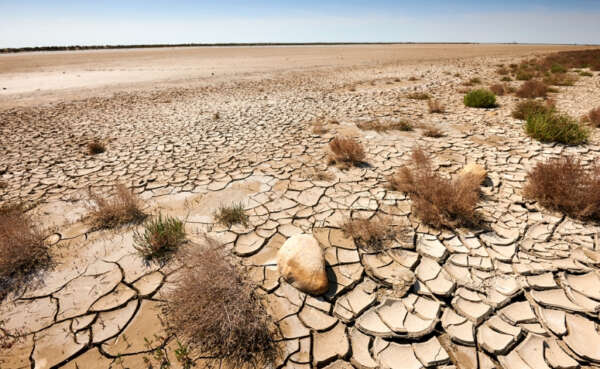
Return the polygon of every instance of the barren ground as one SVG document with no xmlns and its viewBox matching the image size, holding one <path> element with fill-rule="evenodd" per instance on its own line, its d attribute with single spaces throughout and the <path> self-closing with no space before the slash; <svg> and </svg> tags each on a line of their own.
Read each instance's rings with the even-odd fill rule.
<svg viewBox="0 0 600 369">
<path fill-rule="evenodd" d="M 88 188 L 107 193 L 117 180 L 128 185 L 144 200 L 147 212 L 169 214 L 184 219 L 190 242 L 201 242 L 200 233 L 207 232 L 231 250 L 265 297 L 265 305 L 278 324 L 283 353 L 276 365 L 288 368 L 413 368 L 436 367 L 526 369 L 600 367 L 600 336 L 598 328 L 600 305 L 600 228 L 596 223 L 578 221 L 542 208 L 521 196 L 527 170 L 539 161 L 565 153 L 576 154 L 587 165 L 600 157 L 599 133 L 593 130 L 589 143 L 575 147 L 535 142 L 523 133 L 522 122 L 510 116 L 518 99 L 511 95 L 498 97 L 499 107 L 492 109 L 465 108 L 461 83 L 477 76 L 485 87 L 499 81 L 495 65 L 512 63 L 533 54 L 574 48 L 563 46 L 475 45 L 394 45 L 386 46 L 152 49 L 0 55 L 0 182 L 0 204 L 21 200 L 37 205 L 29 212 L 49 234 L 54 265 L 38 282 L 11 294 L 0 305 L 0 334 L 7 343 L 0 346 L 0 368 L 145 368 L 157 348 L 164 348 L 178 369 L 174 356 L 175 338 L 165 334 L 161 305 L 180 275 L 180 264 L 145 264 L 134 250 L 131 228 L 93 232 L 85 219 Z M 438 170 L 452 176 L 466 164 L 476 162 L 487 168 L 489 180 L 478 210 L 490 227 L 480 230 L 435 230 L 424 226 L 412 216 L 410 198 L 387 188 L 386 177 L 409 160 L 410 150 L 418 144 L 431 154 Z M 330 290 L 322 299 L 305 295 L 278 278 L 274 255 L 285 239 L 298 232 L 313 233 L 323 246 L 330 276 Z M 364 253 L 338 229 L 344 216 L 369 216 L 387 213 L 396 223 L 408 226 L 414 237 L 408 244 L 400 242 L 380 253 Z M 597 72 L 554 94 L 558 109 L 577 117 L 600 105 L 600 77 Z M 344 170 L 326 166 L 327 143 L 338 133 L 356 136 L 365 147 L 369 166 Z M 358 130 L 356 122 L 374 118 L 432 125 L 444 131 L 444 138 L 424 138 L 422 131 L 378 133 Z M 242 201 L 250 218 L 249 225 L 227 228 L 214 223 L 213 214 L 218 205 Z M 417 278 L 407 295 L 397 300 L 390 293 L 398 275 L 409 268 Z M 407 99 L 407 92 L 424 91 L 445 104 L 445 114 L 429 114 L 426 101 Z M 90 157 L 85 144 L 95 138 L 106 142 L 107 152 Z M 310 122 L 324 117 L 330 132 L 314 135 Z M 333 176 L 331 180 L 315 180 L 309 173 L 327 169 Z M 198 357 L 199 368 L 211 361 Z"/>
</svg>

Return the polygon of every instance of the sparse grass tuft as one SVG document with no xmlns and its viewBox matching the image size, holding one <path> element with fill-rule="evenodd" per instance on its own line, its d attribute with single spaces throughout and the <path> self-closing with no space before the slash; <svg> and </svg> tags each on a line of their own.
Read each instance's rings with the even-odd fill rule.
<svg viewBox="0 0 600 369">
<path fill-rule="evenodd" d="M 566 73 L 562 73 L 564 74 L 552 74 L 544 78 L 544 82 L 549 85 L 558 86 L 573 86 L 577 80 L 577 77 L 574 75 Z"/>
<path fill-rule="evenodd" d="M 536 200 L 545 207 L 563 212 L 575 218 L 584 218 L 600 219 L 600 167 L 596 163 L 590 170 L 586 170 L 579 160 L 573 157 L 566 156 L 556 159 L 552 159 L 546 162 L 540 162 L 528 173 L 527 182 L 524 188 L 524 195 L 528 198 Z"/>
<path fill-rule="evenodd" d="M 523 81 L 527 81 L 533 78 L 534 77 L 532 73 L 523 70 L 519 70 L 517 73 L 515 78 L 518 80 Z"/>
<path fill-rule="evenodd" d="M 223 360 L 228 368 L 256 368 L 270 365 L 277 358 L 277 346 L 273 339 L 274 325 L 265 309 L 262 305 L 256 287 L 246 279 L 239 269 L 222 250 L 222 246 L 213 240 L 206 238 L 206 242 L 200 249 L 186 255 L 184 262 L 188 267 L 183 270 L 182 278 L 178 282 L 175 289 L 167 297 L 166 307 L 169 329 L 193 351 L 214 358 Z"/>
<path fill-rule="evenodd" d="M 363 146 L 354 138 L 346 136 L 337 136 L 329 143 L 330 153 L 328 161 L 330 165 L 334 164 L 339 165 L 342 167 L 346 167 L 359 165 L 364 162 L 366 155 Z"/>
<path fill-rule="evenodd" d="M 596 108 L 591 110 L 587 115 L 588 118 L 590 123 L 595 127 L 598 128 L 600 128 L 600 107 L 598 107 Z"/>
<path fill-rule="evenodd" d="M 311 168 L 303 171 L 303 174 L 306 178 L 317 181 L 324 181 L 328 182 L 332 181 L 336 179 L 335 175 L 330 172 L 327 170 L 320 170 L 316 168 Z"/>
<path fill-rule="evenodd" d="M 430 95 L 426 93 L 422 92 L 413 92 L 408 94 L 407 93 L 407 98 L 415 100 L 426 100 L 430 99 Z"/>
<path fill-rule="evenodd" d="M 220 223 L 228 227 L 230 227 L 235 224 L 241 224 L 247 227 L 249 218 L 245 211 L 244 207 L 242 203 L 234 203 L 228 206 L 221 205 L 214 215 L 215 219 Z"/>
<path fill-rule="evenodd" d="M 421 149 L 417 148 L 412 152 L 412 165 L 401 167 L 389 180 L 391 189 L 408 193 L 412 201 L 413 212 L 420 220 L 429 225 L 437 228 L 441 227 L 472 226 L 479 224 L 479 219 L 475 210 L 480 197 L 480 178 L 474 175 L 460 175 L 453 179 L 448 179 L 435 172 L 430 159 Z"/>
<path fill-rule="evenodd" d="M 413 127 L 410 122 L 406 121 L 399 121 L 383 122 L 379 120 L 372 120 L 370 121 L 364 121 L 357 124 L 358 128 L 362 130 L 372 130 L 378 132 L 385 132 L 393 130 L 408 131 L 412 131 Z"/>
<path fill-rule="evenodd" d="M 496 107 L 496 97 L 493 92 L 483 89 L 479 89 L 477 90 L 473 90 L 467 93 L 464 98 L 464 104 L 469 107 L 482 108 L 491 108 Z"/>
<path fill-rule="evenodd" d="M 464 86 L 470 86 L 477 85 L 482 83 L 481 79 L 477 77 L 473 77 L 475 78 L 468 79 L 470 80 L 462 84 L 466 85 Z"/>
<path fill-rule="evenodd" d="M 161 213 L 159 216 L 148 221 L 144 225 L 144 234 L 134 231 L 134 241 L 136 250 L 147 260 L 154 259 L 160 260 L 165 258 L 178 249 L 178 248 L 185 240 L 185 234 L 184 225 L 181 220 L 167 216 L 163 217 Z"/>
<path fill-rule="evenodd" d="M 115 187 L 115 193 L 113 197 L 109 199 L 104 198 L 90 190 L 89 195 L 91 200 L 90 209 L 90 218 L 94 227 L 101 229 L 112 228 L 131 223 L 138 223 L 145 219 L 146 215 L 141 209 L 141 204 L 138 198 L 123 184 L 117 184 Z"/>
<path fill-rule="evenodd" d="M 508 76 L 503 76 L 505 77 L 501 78 L 501 81 L 504 82 L 509 82 L 513 80 Z"/>
<path fill-rule="evenodd" d="M 438 128 L 430 125 L 425 125 L 421 127 L 425 130 L 423 130 L 423 136 L 434 138 L 439 138 L 444 136 L 443 132 Z"/>
<path fill-rule="evenodd" d="M 544 113 L 549 113 L 554 110 L 554 106 L 549 102 L 543 103 L 540 101 L 531 99 L 527 99 L 518 103 L 512 113 L 512 116 L 517 119 L 526 120 L 529 116 L 533 114 Z"/>
<path fill-rule="evenodd" d="M 545 97 L 547 94 L 547 87 L 545 83 L 541 81 L 537 80 L 530 80 L 523 83 L 521 87 L 517 90 L 516 95 L 521 98 L 528 98 Z"/>
<path fill-rule="evenodd" d="M 342 231 L 348 236 L 352 237 L 360 248 L 369 251 L 380 251 L 385 247 L 385 242 L 393 240 L 397 232 L 397 228 L 393 225 L 391 220 L 389 217 L 381 216 L 377 216 L 371 219 L 363 218 L 356 219 L 346 218 L 341 226 Z"/>
<path fill-rule="evenodd" d="M 552 111 L 550 112 L 530 114 L 526 119 L 525 129 L 527 134 L 533 138 L 543 142 L 555 142 L 572 145 L 578 145 L 586 142 L 589 134 L 588 130 L 577 122 L 575 119 L 567 115 L 557 113 Z"/>
<path fill-rule="evenodd" d="M 48 252 L 48 248 L 44 241 L 44 236 L 40 229 L 35 225 L 30 217 L 24 213 L 24 208 L 20 205 L 4 205 L 0 211 L 0 301 L 4 298 L 8 292 L 17 290 L 39 270 L 48 265 L 50 261 L 50 256 Z"/>
<path fill-rule="evenodd" d="M 99 154 L 105 152 L 106 150 L 104 143 L 98 140 L 94 140 L 90 142 L 87 145 L 88 154 L 93 155 Z"/>
<path fill-rule="evenodd" d="M 580 71 L 579 74 L 580 76 L 585 77 L 592 77 L 593 75 L 594 74 L 586 71 Z"/>
<path fill-rule="evenodd" d="M 443 113 L 445 112 L 445 108 L 442 103 L 438 100 L 434 99 L 430 99 L 428 102 L 429 112 L 432 113 Z"/>
</svg>

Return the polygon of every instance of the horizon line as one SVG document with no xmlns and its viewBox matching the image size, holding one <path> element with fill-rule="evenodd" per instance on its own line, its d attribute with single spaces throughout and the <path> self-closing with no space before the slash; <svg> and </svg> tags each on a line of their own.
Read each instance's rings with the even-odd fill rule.
<svg viewBox="0 0 600 369">
<path fill-rule="evenodd" d="M 468 45 L 535 45 L 579 46 L 600 46 L 600 44 L 576 43 L 538 43 L 516 42 L 470 42 L 466 41 L 462 42 L 416 42 L 408 41 L 406 42 L 255 42 L 243 43 L 239 42 L 221 43 L 186 43 L 164 44 L 134 44 L 80 45 L 56 46 L 17 47 L 5 48 L 0 48 L 0 54 L 47 51 L 67 51 L 124 49 L 147 48 L 191 47 L 226 47 L 249 46 L 322 46 L 349 45 L 406 45 L 429 44 Z"/>
</svg>

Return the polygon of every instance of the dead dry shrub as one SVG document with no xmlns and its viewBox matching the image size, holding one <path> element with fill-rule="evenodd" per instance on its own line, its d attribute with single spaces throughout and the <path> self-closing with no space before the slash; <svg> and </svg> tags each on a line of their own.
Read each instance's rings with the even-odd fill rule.
<svg viewBox="0 0 600 369">
<path fill-rule="evenodd" d="M 146 215 L 141 209 L 142 205 L 138 197 L 134 194 L 123 183 L 118 183 L 115 187 L 113 196 L 109 198 L 102 197 L 90 189 L 89 194 L 91 200 L 89 207 L 90 211 L 89 216 L 94 227 L 98 229 L 103 229 L 114 228 L 125 224 L 134 223 L 138 223 L 144 220 Z"/>
<path fill-rule="evenodd" d="M 570 156 L 565 156 L 560 158 L 551 159 L 546 162 L 539 162 L 528 174 L 524 192 L 525 197 L 536 200 L 545 207 L 563 212 L 574 218 L 585 218 L 600 219 L 600 166 L 596 163 L 590 170 L 586 170 L 578 159 Z"/>
<path fill-rule="evenodd" d="M 366 158 L 366 154 L 362 145 L 354 138 L 346 136 L 336 136 L 333 140 L 329 142 L 330 153 L 328 159 L 328 163 L 331 165 L 338 165 L 343 167 L 354 166 L 362 164 Z"/>
<path fill-rule="evenodd" d="M 407 94 L 407 98 L 415 100 L 425 100 L 430 99 L 430 95 L 424 92 L 414 92 Z"/>
<path fill-rule="evenodd" d="M 554 104 L 550 101 L 542 102 L 538 100 L 528 99 L 529 100 L 522 101 L 518 103 L 512 113 L 512 117 L 517 119 L 526 120 L 528 116 L 534 114 L 551 113 L 555 109 Z"/>
<path fill-rule="evenodd" d="M 521 98 L 529 98 L 544 97 L 547 95 L 548 89 L 547 85 L 543 82 L 538 80 L 530 80 L 523 83 L 520 88 L 516 91 L 516 95 Z"/>
<path fill-rule="evenodd" d="M 34 275 L 38 271 L 49 264 L 50 258 L 47 246 L 44 241 L 44 236 L 41 230 L 35 225 L 30 217 L 24 212 L 24 208 L 19 205 L 5 205 L 0 212 L 0 301 L 4 298 L 9 291 L 14 291 L 18 289 Z"/>
<path fill-rule="evenodd" d="M 362 130 L 372 130 L 378 132 L 385 132 L 393 130 L 406 131 L 412 131 L 413 127 L 411 123 L 403 120 L 399 121 L 388 121 L 384 122 L 377 119 L 373 120 L 365 121 L 357 123 L 357 127 Z"/>
<path fill-rule="evenodd" d="M 399 228 L 395 226 L 390 218 L 386 216 L 376 216 L 372 218 L 360 218 L 354 219 L 350 218 L 346 218 L 341 226 L 342 231 L 348 236 L 352 237 L 358 246 L 367 251 L 380 251 L 384 248 L 387 241 L 392 241 L 399 232 Z"/>
<path fill-rule="evenodd" d="M 598 107 L 596 108 L 591 110 L 587 115 L 588 118 L 590 123 L 595 127 L 598 128 L 600 128 L 600 107 Z"/>
<path fill-rule="evenodd" d="M 428 102 L 429 112 L 432 113 L 443 113 L 445 112 L 445 108 L 442 103 L 438 100 L 434 99 L 430 99 Z"/>
<path fill-rule="evenodd" d="M 192 350 L 202 355 L 224 360 L 231 368 L 258 367 L 266 366 L 274 361 L 277 355 L 277 347 L 273 339 L 273 325 L 267 312 L 261 304 L 254 285 L 245 278 L 243 273 L 233 264 L 217 242 L 206 237 L 206 242 L 200 249 L 183 255 L 182 260 L 189 268 L 185 268 L 182 276 L 173 292 L 167 298 L 166 313 L 170 330 Z"/>
<path fill-rule="evenodd" d="M 438 128 L 431 125 L 424 125 L 422 126 L 423 130 L 423 136 L 434 138 L 439 138 L 444 136 L 443 132 Z"/>
<path fill-rule="evenodd" d="M 105 152 L 106 150 L 104 143 L 99 140 L 95 139 L 87 144 L 87 146 L 88 154 L 93 155 L 99 154 Z"/>
<path fill-rule="evenodd" d="M 491 85 L 489 89 L 495 94 L 499 96 L 502 96 L 506 94 L 507 92 L 505 85 L 501 84 L 493 84 L 495 85 Z"/>
<path fill-rule="evenodd" d="M 422 149 L 417 148 L 412 151 L 412 165 L 401 167 L 389 180 L 391 189 L 408 193 L 412 201 L 413 213 L 425 223 L 436 228 L 444 227 L 469 226 L 475 226 L 479 224 L 479 218 L 476 212 L 476 207 L 480 197 L 480 178 L 474 175 L 460 175 L 453 179 L 446 178 L 435 172 L 430 159 Z"/>
</svg>

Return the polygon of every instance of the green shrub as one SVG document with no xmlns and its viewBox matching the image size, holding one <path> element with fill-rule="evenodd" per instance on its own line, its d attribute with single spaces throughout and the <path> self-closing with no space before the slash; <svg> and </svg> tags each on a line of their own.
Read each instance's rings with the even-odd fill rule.
<svg viewBox="0 0 600 369">
<path fill-rule="evenodd" d="M 228 227 L 230 227 L 235 224 L 242 224 L 243 226 L 247 226 L 249 217 L 245 212 L 244 206 L 242 202 L 238 203 L 234 203 L 228 206 L 221 205 L 214 215 L 215 219 L 220 223 Z"/>
<path fill-rule="evenodd" d="M 176 250 L 185 239 L 184 223 L 180 220 L 172 217 L 159 215 L 157 218 L 147 221 L 144 225 L 144 233 L 134 232 L 134 241 L 136 250 L 146 259 L 159 259 L 163 258 Z"/>
<path fill-rule="evenodd" d="M 566 71 L 567 71 L 565 67 L 559 64 L 553 64 L 551 67 L 551 72 L 554 73 L 566 73 Z"/>
<path fill-rule="evenodd" d="M 555 142 L 576 145 L 586 142 L 589 134 L 588 130 L 577 122 L 574 118 L 564 114 L 559 114 L 553 111 L 531 114 L 527 117 L 525 129 L 528 135 L 542 142 Z"/>
<path fill-rule="evenodd" d="M 465 95 L 464 100 L 464 104 L 469 107 L 482 108 L 491 108 L 496 106 L 496 97 L 494 93 L 488 90 L 481 89 L 471 91 Z"/>
</svg>

